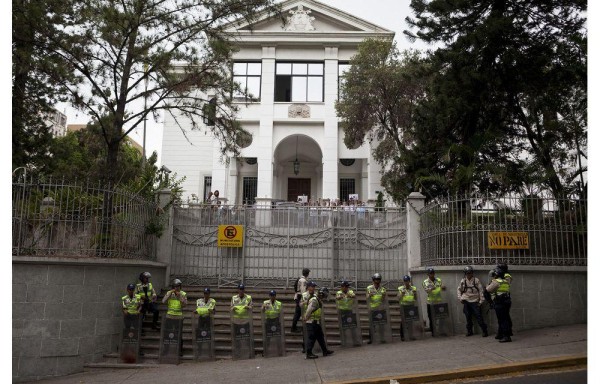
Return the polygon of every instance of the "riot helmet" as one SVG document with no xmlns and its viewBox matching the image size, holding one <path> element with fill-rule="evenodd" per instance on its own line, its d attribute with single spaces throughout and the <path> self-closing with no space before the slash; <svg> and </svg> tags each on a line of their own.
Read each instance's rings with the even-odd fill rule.
<svg viewBox="0 0 600 384">
<path fill-rule="evenodd" d="M 411 277 L 408 275 L 404 275 L 403 277 L 403 281 L 405 282 L 409 282 L 411 281 Z"/>
<path fill-rule="evenodd" d="M 507 273 L 508 271 L 508 267 L 506 263 L 499 263 L 496 268 L 500 269 L 503 273 Z"/>
<path fill-rule="evenodd" d="M 463 271 L 465 275 L 469 273 L 473 273 L 474 271 L 473 267 L 471 266 L 467 266 L 465 267 L 464 267 Z"/>
<path fill-rule="evenodd" d="M 372 280 L 381 280 L 382 278 L 381 274 L 380 273 L 376 273 L 372 276 Z"/>
<path fill-rule="evenodd" d="M 426 270 L 428 274 L 436 273 L 435 272 L 435 271 L 433 267 L 428 267 Z"/>
<path fill-rule="evenodd" d="M 324 297 L 322 298 L 327 298 L 329 294 L 329 291 L 327 287 L 321 287 L 318 292 L 319 296 Z"/>
<path fill-rule="evenodd" d="M 177 279 L 174 279 L 172 283 L 172 287 L 174 288 L 178 286 L 180 287 L 182 286 L 182 282 L 181 280 L 176 278 Z"/>
<path fill-rule="evenodd" d="M 143 282 L 144 277 L 145 278 L 149 279 L 151 278 L 151 274 L 148 272 L 142 272 L 144 273 L 140 273 L 139 278 L 139 280 Z"/>
<path fill-rule="evenodd" d="M 346 280 L 344 280 L 341 282 L 341 286 L 345 286 L 348 287 L 350 286 L 350 282 Z"/>
</svg>

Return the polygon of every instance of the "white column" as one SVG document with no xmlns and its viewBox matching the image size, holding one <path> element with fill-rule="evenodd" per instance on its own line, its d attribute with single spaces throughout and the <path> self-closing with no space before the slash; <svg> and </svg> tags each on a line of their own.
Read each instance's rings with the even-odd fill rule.
<svg viewBox="0 0 600 384">
<path fill-rule="evenodd" d="M 220 148 L 220 144 L 217 140 L 213 140 L 213 150 L 212 173 L 212 183 L 211 187 L 212 191 L 219 190 L 219 194 L 220 198 L 227 198 L 228 194 L 227 189 L 228 180 L 227 179 L 228 168 L 221 156 Z"/>
<path fill-rule="evenodd" d="M 271 198 L 273 194 L 273 118 L 274 110 L 273 106 L 274 98 L 275 65 L 275 47 L 262 47 L 262 54 L 261 100 L 259 136 L 257 144 L 259 148 L 258 163 L 258 180 L 257 197 L 262 198 Z"/>
<path fill-rule="evenodd" d="M 237 199 L 238 191 L 238 163 L 237 159 L 233 158 L 230 163 L 229 168 L 228 176 L 227 195 L 226 194 L 227 199 L 227 203 L 233 205 L 241 203 L 241 199 Z"/>
<path fill-rule="evenodd" d="M 421 266 L 420 230 L 420 216 L 418 211 L 424 207 L 425 196 L 418 192 L 412 192 L 408 197 L 406 205 L 407 225 L 407 233 L 408 269 L 419 267 Z"/>
<path fill-rule="evenodd" d="M 321 145 L 323 156 L 322 189 L 322 197 L 331 199 L 339 197 L 338 182 L 338 118 L 336 114 L 334 105 L 338 97 L 338 47 L 325 47 L 325 58 L 324 101 L 326 108 L 324 120 L 324 139 Z"/>
</svg>

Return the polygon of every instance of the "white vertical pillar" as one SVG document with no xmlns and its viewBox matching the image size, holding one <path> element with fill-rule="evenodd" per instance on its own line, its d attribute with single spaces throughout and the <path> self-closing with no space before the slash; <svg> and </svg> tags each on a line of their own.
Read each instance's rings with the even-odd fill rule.
<svg viewBox="0 0 600 384">
<path fill-rule="evenodd" d="M 257 197 L 262 198 L 271 198 L 273 195 L 273 136 L 274 92 L 275 70 L 275 47 L 262 47 L 262 54 L 261 98 L 260 117 L 260 122 L 258 138 L 258 180 Z"/>
<path fill-rule="evenodd" d="M 412 192 L 408 197 L 406 205 L 407 225 L 407 233 L 408 269 L 419 267 L 421 266 L 420 228 L 420 216 L 418 212 L 420 210 L 424 207 L 425 196 L 418 192 Z"/>
<path fill-rule="evenodd" d="M 236 204 L 241 203 L 241 199 L 238 199 L 238 159 L 232 158 L 229 167 L 228 178 L 227 193 L 226 198 L 227 196 L 227 204 L 235 205 Z"/>
<path fill-rule="evenodd" d="M 220 144 L 217 140 L 213 140 L 213 151 L 212 174 L 212 182 L 211 189 L 212 191 L 219 190 L 219 194 L 220 198 L 227 198 L 228 194 L 227 189 L 228 180 L 227 179 L 228 175 L 227 174 L 227 165 L 224 159 L 222 159 L 220 149 Z"/>
<path fill-rule="evenodd" d="M 336 114 L 334 105 L 338 97 L 338 47 L 325 47 L 324 98 L 324 102 L 326 109 L 324 119 L 324 139 L 320 146 L 323 153 L 322 190 L 322 198 L 338 198 L 338 118 Z"/>
</svg>

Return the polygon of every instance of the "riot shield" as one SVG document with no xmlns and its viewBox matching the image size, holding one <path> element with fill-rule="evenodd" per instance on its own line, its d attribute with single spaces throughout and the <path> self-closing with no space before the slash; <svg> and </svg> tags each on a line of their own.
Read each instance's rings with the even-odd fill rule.
<svg viewBox="0 0 600 384">
<path fill-rule="evenodd" d="M 362 345 L 362 339 L 358 306 L 358 300 L 355 298 L 352 305 L 349 309 L 342 309 L 338 308 L 338 320 L 340 332 L 341 346 L 344 347 L 353 347 Z"/>
<path fill-rule="evenodd" d="M 195 313 L 192 316 L 192 335 L 194 355 L 194 359 L 199 360 L 214 360 L 215 358 L 214 321 L 214 318 L 212 314 L 204 316 L 200 316 Z"/>
<path fill-rule="evenodd" d="M 449 336 L 453 336 L 454 332 L 453 319 L 451 311 L 451 307 L 446 299 L 445 295 L 442 295 L 442 301 L 428 304 L 430 308 L 432 320 L 431 329 L 432 327 L 432 336 L 437 337 Z"/>
<path fill-rule="evenodd" d="M 231 316 L 231 327 L 232 349 L 232 360 L 250 359 L 255 357 L 252 315 L 249 309 L 248 317 L 235 317 L 233 312 Z"/>
<path fill-rule="evenodd" d="M 121 336 L 120 358 L 123 363 L 133 364 L 138 362 L 139 356 L 142 321 L 142 314 L 125 314 Z"/>
<path fill-rule="evenodd" d="M 415 305 L 400 305 L 401 318 L 404 341 L 412 341 L 423 338 L 424 332 L 419 307 Z"/>
<path fill-rule="evenodd" d="M 373 307 L 370 296 L 367 300 L 367 305 L 369 309 L 370 335 L 372 344 L 388 343 L 392 343 L 392 336 L 390 319 L 389 306 L 386 295 L 379 304 Z"/>
<path fill-rule="evenodd" d="M 174 316 L 165 314 L 162 319 L 161 336 L 160 342 L 159 359 L 159 364 L 179 364 L 182 342 L 183 316 Z"/>
<path fill-rule="evenodd" d="M 267 317 L 264 311 L 262 314 L 263 348 L 263 357 L 267 358 L 272 357 L 285 356 L 285 334 L 283 326 L 283 315 L 282 311 L 277 317 Z"/>
</svg>

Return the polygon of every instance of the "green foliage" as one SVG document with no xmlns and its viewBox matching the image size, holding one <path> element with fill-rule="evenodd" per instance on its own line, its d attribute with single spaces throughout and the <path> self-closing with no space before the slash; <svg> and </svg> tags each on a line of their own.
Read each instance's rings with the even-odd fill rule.
<svg viewBox="0 0 600 384">
<path fill-rule="evenodd" d="M 583 176 L 587 170 L 580 160 L 587 156 L 587 59 L 586 2 L 581 0 L 507 0 L 446 1 L 442 0 L 411 0 L 411 7 L 416 15 L 407 22 L 417 32 L 404 31 L 409 37 L 442 45 L 430 56 L 434 79 L 416 114 L 413 154 L 406 158 L 405 175 L 419 175 L 428 194 L 432 197 L 445 193 L 471 193 L 475 191 L 487 191 L 497 193 L 524 191 L 536 185 L 551 191 L 555 197 L 564 197 L 574 192 L 585 196 L 586 183 Z"/>
<path fill-rule="evenodd" d="M 167 2 L 160 0 L 81 0 L 71 4 L 72 17 L 67 20 L 57 20 L 56 33 L 43 37 L 53 43 L 48 46 L 49 54 L 58 56 L 69 65 L 78 83 L 65 84 L 69 93 L 69 102 L 92 117 L 92 122 L 99 127 L 97 139 L 106 146 L 105 180 L 113 184 L 118 181 L 119 174 L 113 172 L 119 162 L 120 144 L 130 132 L 151 117 L 158 118 L 160 112 L 169 113 L 180 127 L 191 122 L 192 129 L 200 129 L 203 117 L 210 117 L 214 124 L 208 127 L 220 141 L 222 153 L 234 157 L 240 152 L 234 138 L 242 129 L 235 119 L 237 108 L 232 102 L 231 96 L 236 86 L 232 79 L 233 28 L 229 23 L 240 17 L 251 22 L 261 12 L 277 12 L 272 0 L 227 0 L 217 1 L 175 0 Z M 217 100 L 216 109 L 203 107 L 213 98 Z M 139 101 L 145 101 L 145 107 L 139 111 Z M 204 116 L 208 109 L 210 116 Z"/>
<path fill-rule="evenodd" d="M 12 169 L 23 166 L 44 172 L 49 158 L 48 150 L 51 142 L 51 134 L 46 120 L 53 111 L 53 104 L 64 99 L 65 90 L 63 84 L 74 80 L 69 69 L 69 63 L 62 61 L 60 57 L 50 53 L 49 49 L 55 48 L 49 36 L 57 34 L 57 23 L 64 23 L 70 11 L 70 2 L 66 0 L 40 0 L 32 1 L 12 0 Z"/>
</svg>

